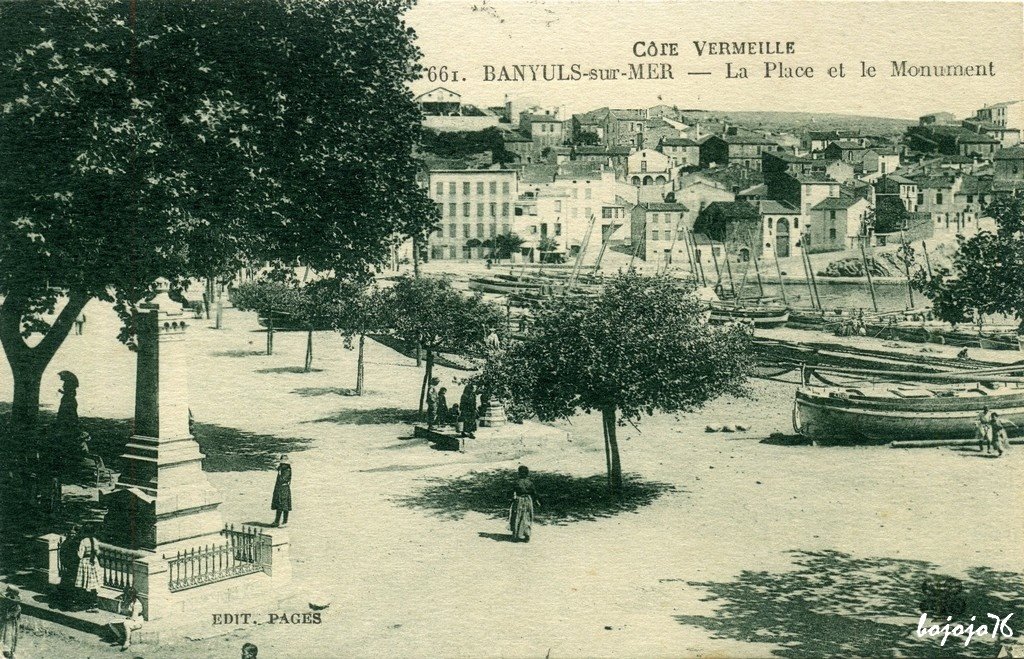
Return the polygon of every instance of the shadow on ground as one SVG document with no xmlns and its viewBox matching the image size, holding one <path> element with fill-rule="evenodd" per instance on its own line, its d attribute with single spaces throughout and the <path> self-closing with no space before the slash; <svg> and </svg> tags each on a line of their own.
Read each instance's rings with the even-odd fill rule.
<svg viewBox="0 0 1024 659">
<path fill-rule="evenodd" d="M 211 353 L 212 356 L 217 357 L 229 357 L 238 358 L 254 356 L 266 356 L 266 350 L 244 349 L 234 349 L 230 350 L 220 351 Z"/>
<path fill-rule="evenodd" d="M 411 424 L 421 419 L 421 414 L 414 410 L 389 407 L 385 408 L 365 409 L 351 409 L 341 410 L 330 416 L 305 422 L 308 423 L 333 423 L 341 425 L 407 424 Z"/>
<path fill-rule="evenodd" d="M 327 395 L 350 396 L 357 396 L 355 388 L 331 387 L 304 387 L 295 389 L 291 393 L 304 397 L 314 397 Z"/>
<path fill-rule="evenodd" d="M 624 513 L 632 513 L 649 504 L 665 493 L 678 490 L 670 484 L 643 480 L 634 475 L 626 475 L 622 493 L 617 495 L 610 492 L 605 474 L 586 477 L 579 477 L 557 472 L 537 472 L 530 475 L 543 505 L 535 509 L 537 524 L 561 525 L 581 521 L 591 521 Z M 517 473 L 511 468 L 484 472 L 474 472 L 462 477 L 450 479 L 426 479 L 429 484 L 417 494 L 399 499 L 398 503 L 407 507 L 423 509 L 443 518 L 458 520 L 469 512 L 478 512 L 497 519 L 507 516 Z"/>
<path fill-rule="evenodd" d="M 316 373 L 322 372 L 324 369 L 312 368 L 307 371 L 304 367 L 294 366 L 288 366 L 286 367 L 274 367 L 261 369 L 257 369 L 255 373 L 266 374 L 293 374 Z"/>
<path fill-rule="evenodd" d="M 922 612 L 929 613 L 929 624 L 945 624 L 948 615 L 966 624 L 976 615 L 975 625 L 992 622 L 985 614 L 1019 614 L 1024 606 L 1024 578 L 1021 574 L 995 571 L 982 567 L 969 569 L 963 582 L 935 572 L 935 565 L 922 561 L 882 558 L 859 559 L 837 551 L 793 552 L 796 571 L 778 573 L 745 571 L 733 582 L 688 582 L 689 586 L 700 588 L 709 593 L 702 600 L 717 605 L 713 615 L 676 615 L 678 623 L 707 629 L 716 638 L 778 645 L 772 656 L 798 658 L 837 657 L 995 657 L 998 652 L 990 631 L 984 640 L 976 636 L 968 647 L 952 637 L 940 648 L 941 637 L 917 637 L 917 623 Z"/>
</svg>

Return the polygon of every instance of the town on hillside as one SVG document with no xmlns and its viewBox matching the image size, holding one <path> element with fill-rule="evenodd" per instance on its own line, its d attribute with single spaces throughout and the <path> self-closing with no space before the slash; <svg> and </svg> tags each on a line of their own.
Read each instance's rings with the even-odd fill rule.
<svg viewBox="0 0 1024 659">
<path fill-rule="evenodd" d="M 589 243 L 582 263 L 593 264 L 604 251 L 598 245 L 635 254 L 636 264 L 689 271 L 713 268 L 713 260 L 743 264 L 754 258 L 787 260 L 807 251 L 824 263 L 838 261 L 861 248 L 895 248 L 903 243 L 952 244 L 957 236 L 973 236 L 986 223 L 986 205 L 1024 189 L 1024 101 L 1016 100 L 984 105 L 973 116 L 960 119 L 945 111 L 922 116 L 916 124 L 879 122 L 880 131 L 834 128 L 808 123 L 805 130 L 772 130 L 747 119 L 664 104 L 648 108 L 599 108 L 569 116 L 560 105 L 524 107 L 510 98 L 500 107 L 478 108 L 464 101 L 458 92 L 440 86 L 417 97 L 424 114 L 423 182 L 441 214 L 440 226 L 430 237 L 424 256 L 426 260 L 467 262 L 493 259 L 500 250 L 519 263 L 572 262 Z"/>
</svg>

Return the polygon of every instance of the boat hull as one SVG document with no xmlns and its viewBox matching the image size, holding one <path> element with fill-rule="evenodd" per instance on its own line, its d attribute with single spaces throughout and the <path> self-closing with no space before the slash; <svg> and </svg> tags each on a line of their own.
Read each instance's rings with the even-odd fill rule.
<svg viewBox="0 0 1024 659">
<path fill-rule="evenodd" d="M 740 321 L 751 322 L 757 328 L 776 328 L 784 326 L 789 321 L 789 310 L 785 308 L 752 308 L 711 305 L 709 322 L 716 324 L 722 324 L 733 321 Z"/>
<path fill-rule="evenodd" d="M 1024 390 L 1008 395 L 893 400 L 873 398 L 835 397 L 833 388 L 803 387 L 797 391 L 794 413 L 794 426 L 797 433 L 821 444 L 838 443 L 877 444 L 893 441 L 920 441 L 950 439 L 970 439 L 975 436 L 977 419 L 985 406 L 997 413 L 1006 424 L 1009 436 L 1021 435 L 1024 428 Z"/>
</svg>

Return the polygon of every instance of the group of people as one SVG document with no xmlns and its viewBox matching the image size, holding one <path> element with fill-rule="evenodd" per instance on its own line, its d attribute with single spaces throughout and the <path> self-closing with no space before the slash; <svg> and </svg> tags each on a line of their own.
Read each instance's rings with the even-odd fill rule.
<svg viewBox="0 0 1024 659">
<path fill-rule="evenodd" d="M 474 384 L 470 383 L 466 385 L 460 397 L 459 402 L 449 407 L 447 399 L 447 388 L 437 386 L 441 383 L 438 378 L 434 377 L 430 379 L 427 397 L 428 428 L 451 425 L 455 425 L 461 437 L 475 438 L 475 432 L 478 426 L 478 419 L 485 413 L 489 403 L 488 396 L 484 393 L 480 405 L 477 401 L 479 396 Z"/>
<path fill-rule="evenodd" d="M 977 437 L 979 445 L 979 451 L 988 454 L 995 453 L 998 458 L 1009 448 L 1009 441 L 1005 423 L 996 411 L 991 411 L 986 406 L 980 414 L 977 424 Z"/>
<path fill-rule="evenodd" d="M 61 544 L 58 551 L 60 571 L 60 582 L 58 588 L 57 603 L 65 609 L 74 610 L 98 611 L 98 591 L 100 586 L 99 567 L 100 547 L 92 526 L 74 525 Z"/>
</svg>

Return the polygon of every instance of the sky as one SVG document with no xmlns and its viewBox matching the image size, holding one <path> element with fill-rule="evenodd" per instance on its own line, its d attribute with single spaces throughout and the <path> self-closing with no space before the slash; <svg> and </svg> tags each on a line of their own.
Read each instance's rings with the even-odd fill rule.
<svg viewBox="0 0 1024 659">
<path fill-rule="evenodd" d="M 422 80 L 412 87 L 417 94 L 440 85 L 462 94 L 463 102 L 484 106 L 501 105 L 506 94 L 517 100 L 579 112 L 602 106 L 643 107 L 664 103 L 684 108 L 824 112 L 910 118 L 945 110 L 965 118 L 987 103 L 1024 98 L 1024 2 L 835 2 L 831 1 L 679 2 L 644 0 L 421 0 L 405 17 L 417 33 L 424 66 L 458 71 L 458 80 Z M 484 65 L 498 67 L 516 64 L 564 64 L 566 70 L 575 62 L 585 70 L 605 67 L 627 72 L 630 64 L 671 64 L 672 80 L 618 80 L 563 82 L 486 82 Z M 693 41 L 738 41 L 793 42 L 793 55 L 698 56 Z M 993 77 L 890 78 L 893 59 L 913 65 L 992 65 Z M 765 61 L 814 68 L 813 79 L 764 77 Z M 635 57 L 632 49 L 636 42 L 677 43 L 678 56 Z M 748 68 L 748 79 L 726 79 L 726 64 Z M 861 77 L 861 60 L 876 67 L 876 77 Z M 843 63 L 846 77 L 829 78 L 828 69 Z M 691 71 L 711 71 L 711 75 L 685 75 Z"/>
</svg>

